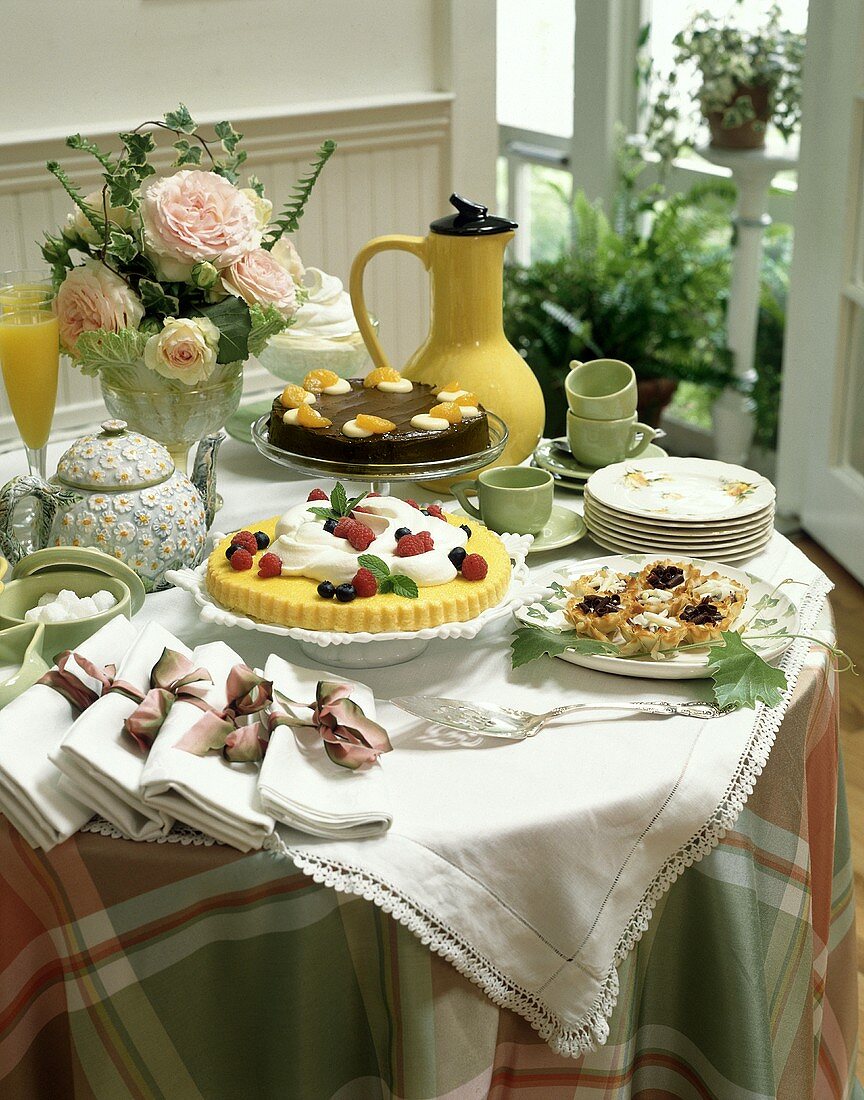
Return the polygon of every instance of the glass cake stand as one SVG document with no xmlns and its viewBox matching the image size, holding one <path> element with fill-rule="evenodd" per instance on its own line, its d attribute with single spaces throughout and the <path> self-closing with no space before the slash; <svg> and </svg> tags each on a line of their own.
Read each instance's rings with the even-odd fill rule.
<svg viewBox="0 0 864 1100">
<path fill-rule="evenodd" d="M 487 412 L 490 440 L 489 446 L 481 451 L 456 458 L 417 464 L 377 464 L 342 462 L 317 458 L 312 456 L 288 451 L 274 446 L 269 441 L 267 431 L 270 416 L 268 412 L 253 423 L 251 431 L 252 441 L 260 453 L 277 464 L 309 474 L 363 484 L 371 491 L 385 496 L 390 494 L 390 483 L 396 481 L 427 481 L 451 477 L 487 466 L 500 456 L 507 442 L 509 433 L 507 426 L 498 416 Z"/>
</svg>

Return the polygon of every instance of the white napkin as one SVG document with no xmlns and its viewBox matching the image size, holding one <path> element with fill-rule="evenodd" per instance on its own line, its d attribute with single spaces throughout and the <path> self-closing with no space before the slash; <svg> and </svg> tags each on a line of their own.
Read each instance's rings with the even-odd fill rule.
<svg viewBox="0 0 864 1100">
<path fill-rule="evenodd" d="M 94 815 L 84 795 L 74 798 L 59 785 L 60 774 L 50 759 L 75 719 L 75 709 L 60 693 L 46 685 L 36 684 L 0 711 L 0 808 L 33 848 L 50 849 L 75 833 Z M 136 637 L 136 630 L 125 617 L 118 615 L 75 650 L 98 666 L 121 661 Z M 66 668 L 96 691 L 101 687 L 70 659 Z"/>
<path fill-rule="evenodd" d="M 369 769 L 353 771 L 338 766 L 329 759 L 316 731 L 310 731 L 310 736 L 286 726 L 278 726 L 273 733 L 260 770 L 258 788 L 264 808 L 278 820 L 300 831 L 326 838 L 358 839 L 383 834 L 392 824 L 384 772 L 380 761 Z M 336 680 L 351 686 L 351 697 L 373 721 L 376 715 L 374 695 L 366 685 L 344 679 L 331 672 L 318 672 L 294 666 L 272 654 L 266 661 L 265 675 L 279 692 L 298 702 L 313 701 L 318 680 Z M 297 717 L 308 719 L 309 712 L 304 709 L 296 711 Z"/>
<path fill-rule="evenodd" d="M 151 808 L 161 811 L 227 844 L 244 851 L 260 848 L 275 828 L 275 821 L 262 807 L 257 790 L 258 764 L 231 763 L 215 752 L 199 757 L 173 746 L 202 716 L 202 710 L 191 703 L 180 701 L 174 704 L 151 749 L 143 771 L 141 790 L 145 801 Z M 193 663 L 212 673 L 213 685 L 202 698 L 212 706 L 220 710 L 227 705 L 226 682 L 230 669 L 242 659 L 222 641 L 198 646 L 192 654 Z"/>
<path fill-rule="evenodd" d="M 123 732 L 123 724 L 139 704 L 119 692 L 111 692 L 99 700 L 79 717 L 51 758 L 63 775 L 59 783 L 62 790 L 85 801 L 119 830 L 132 839 L 145 840 L 169 833 L 175 821 L 171 816 L 146 804 L 139 791 L 146 756 L 132 738 Z M 157 622 L 150 622 L 139 635 L 117 670 L 117 679 L 126 681 L 143 693 L 149 688 L 151 671 L 166 647 L 191 658 L 192 651 Z"/>
</svg>

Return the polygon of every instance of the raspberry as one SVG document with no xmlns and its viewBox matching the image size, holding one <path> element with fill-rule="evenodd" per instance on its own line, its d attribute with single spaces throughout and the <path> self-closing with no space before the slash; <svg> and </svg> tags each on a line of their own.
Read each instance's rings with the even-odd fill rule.
<svg viewBox="0 0 864 1100">
<path fill-rule="evenodd" d="M 326 493 L 320 488 L 316 488 L 312 490 L 307 498 L 307 502 L 320 501 L 326 501 L 329 499 Z"/>
<path fill-rule="evenodd" d="M 427 552 L 434 547 L 431 544 L 432 540 L 427 531 L 419 534 L 406 535 L 399 539 L 394 552 L 396 557 L 407 557 L 416 556 Z"/>
<path fill-rule="evenodd" d="M 282 564 L 280 559 L 275 553 L 266 553 L 260 558 L 259 565 L 258 576 L 262 578 L 269 578 L 281 575 L 281 568 Z"/>
<path fill-rule="evenodd" d="M 258 546 L 257 541 L 253 533 L 246 530 L 235 533 L 231 541 L 232 545 L 236 545 L 245 548 L 252 556 L 258 552 Z"/>
<path fill-rule="evenodd" d="M 358 597 L 367 598 L 376 595 L 378 588 L 377 581 L 374 575 L 367 568 L 360 568 L 353 578 L 352 584 Z"/>
<path fill-rule="evenodd" d="M 418 537 L 422 540 L 427 551 L 434 549 L 434 541 L 430 533 L 430 532 L 424 530 L 418 533 Z"/>
<path fill-rule="evenodd" d="M 406 498 L 405 503 L 414 508 L 420 511 L 420 506 L 417 501 L 411 498 Z"/>
<path fill-rule="evenodd" d="M 428 515 L 444 520 L 445 516 L 439 504 L 429 504 L 426 510 Z"/>
<path fill-rule="evenodd" d="M 380 493 L 372 491 L 366 494 L 367 498 L 371 498 L 380 497 L 381 495 Z"/>
<path fill-rule="evenodd" d="M 230 561 L 232 568 L 238 571 L 244 571 L 250 569 L 253 564 L 253 559 L 252 554 L 242 546 L 232 554 Z"/>
<path fill-rule="evenodd" d="M 471 581 L 480 581 L 486 577 L 488 570 L 488 566 L 485 558 L 478 554 L 474 553 L 466 556 L 462 563 L 461 571 L 464 579 Z"/>
<path fill-rule="evenodd" d="M 347 539 L 353 548 L 359 550 L 366 550 L 375 539 L 375 535 L 370 528 L 351 517 L 341 517 L 333 532 L 334 536 Z"/>
</svg>

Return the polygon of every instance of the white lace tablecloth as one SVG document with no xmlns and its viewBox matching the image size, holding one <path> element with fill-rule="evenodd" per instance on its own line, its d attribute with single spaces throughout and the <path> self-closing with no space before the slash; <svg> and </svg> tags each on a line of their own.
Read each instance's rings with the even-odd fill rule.
<svg viewBox="0 0 864 1100">
<path fill-rule="evenodd" d="M 770 751 L 784 710 L 745 712 L 707 722 L 628 715 L 558 722 L 530 741 L 512 744 L 434 729 L 394 708 L 387 700 L 402 694 L 432 694 L 509 704 L 539 711 L 570 701 L 617 697 L 626 699 L 710 697 L 708 681 L 658 682 L 609 676 L 546 658 L 512 672 L 508 646 L 512 622 L 492 624 L 474 640 L 433 641 L 424 655 L 405 665 L 350 673 L 370 685 L 379 701 L 378 719 L 389 729 L 395 750 L 384 759 L 394 824 L 383 837 L 351 841 L 319 840 L 284 828 L 273 844 L 318 881 L 368 898 L 392 914 L 481 987 L 497 1003 L 519 1012 L 561 1053 L 576 1055 L 607 1036 L 607 1020 L 617 996 L 616 966 L 642 934 L 656 900 L 684 868 L 704 854 L 735 821 Z M 223 531 L 250 525 L 304 498 L 312 483 L 275 468 L 249 447 L 229 440 L 219 458 L 219 487 L 226 503 L 216 523 Z M 173 590 L 149 596 L 135 623 L 156 619 L 192 647 L 219 636 L 218 628 L 201 623 L 190 596 Z M 820 583 L 821 573 L 783 537 L 777 534 L 766 552 L 747 563 L 747 571 L 778 581 L 787 577 Z M 250 665 L 261 667 L 271 650 L 300 665 L 312 664 L 291 641 L 234 630 L 223 635 Z M 576 545 L 528 559 L 539 577 L 565 562 L 604 553 L 587 539 Z M 788 678 L 794 680 L 810 645 L 800 641 L 784 657 Z M 4 481 L 24 459 L 6 454 L 0 465 Z M 581 497 L 561 492 L 557 502 L 581 510 Z M 814 621 L 822 597 L 811 589 L 810 609 Z"/>
</svg>

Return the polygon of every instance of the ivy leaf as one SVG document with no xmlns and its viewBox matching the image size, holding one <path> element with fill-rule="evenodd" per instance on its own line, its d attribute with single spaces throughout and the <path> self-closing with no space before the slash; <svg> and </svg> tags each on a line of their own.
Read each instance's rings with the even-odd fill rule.
<svg viewBox="0 0 864 1100">
<path fill-rule="evenodd" d="M 332 508 L 339 516 L 343 516 L 347 514 L 347 494 L 341 482 L 336 482 L 330 496 L 330 503 Z"/>
<path fill-rule="evenodd" d="M 219 329 L 221 334 L 218 351 L 217 360 L 220 364 L 246 360 L 248 356 L 248 340 L 252 325 L 249 308 L 243 300 L 230 296 L 212 305 L 198 309 L 197 314 L 208 318 Z"/>
<path fill-rule="evenodd" d="M 230 121 L 222 121 L 215 124 L 214 129 L 217 137 L 219 138 L 224 149 L 227 153 L 232 154 L 243 135 L 236 131 Z"/>
<path fill-rule="evenodd" d="M 173 143 L 173 147 L 177 150 L 176 165 L 181 166 L 188 164 L 200 165 L 203 151 L 201 145 L 190 145 L 189 141 L 185 138 Z"/>
<path fill-rule="evenodd" d="M 76 357 L 84 373 L 92 375 L 103 369 L 134 364 L 143 354 L 144 346 L 147 341 L 147 335 L 134 329 L 127 328 L 115 333 L 105 330 L 88 331 L 80 334 L 76 343 Z"/>
<path fill-rule="evenodd" d="M 157 314 L 161 316 L 176 316 L 179 311 L 179 302 L 176 296 L 167 294 L 163 285 L 155 281 L 145 279 L 141 279 L 138 288 L 140 296 L 147 312 Z"/>
<path fill-rule="evenodd" d="M 555 656 L 568 650 L 587 655 L 614 655 L 618 650 L 614 644 L 581 637 L 572 631 L 558 631 L 534 625 L 523 625 L 515 630 L 511 640 L 511 665 L 515 669 L 544 655 Z"/>
<path fill-rule="evenodd" d="M 165 124 L 171 129 L 185 133 L 192 134 L 197 130 L 197 125 L 192 118 L 188 109 L 185 104 L 179 103 L 177 110 L 166 112 L 164 119 Z"/>
<path fill-rule="evenodd" d="M 139 173 L 132 166 L 118 171 L 107 177 L 111 205 L 117 207 L 125 207 L 131 209 L 137 209 L 138 201 L 136 193 L 141 181 Z"/>
<path fill-rule="evenodd" d="M 146 164 L 148 154 L 154 151 L 156 147 L 152 134 L 148 132 L 121 132 L 119 136 L 126 150 L 125 160 L 131 165 L 142 166 Z"/>
<path fill-rule="evenodd" d="M 358 559 L 358 563 L 362 568 L 366 568 L 372 573 L 379 584 L 390 577 L 390 570 L 386 563 L 374 554 L 361 554 Z"/>
<path fill-rule="evenodd" d="M 108 252 L 125 263 L 131 263 L 138 254 L 138 248 L 136 240 L 128 234 L 120 230 L 111 229 L 109 235 Z"/>
<path fill-rule="evenodd" d="M 253 356 L 259 355 L 271 337 L 285 329 L 288 324 L 286 320 L 272 304 L 263 307 L 257 303 L 250 307 L 251 328 L 248 339 L 248 346 L 249 354 Z"/>
<path fill-rule="evenodd" d="M 733 706 L 753 709 L 759 700 L 769 707 L 774 707 L 780 702 L 787 683 L 784 673 L 768 664 L 745 642 L 737 631 L 725 631 L 721 633 L 724 645 L 712 646 L 709 653 L 708 670 L 714 682 L 714 694 L 719 707 Z"/>
<path fill-rule="evenodd" d="M 264 197 L 264 185 L 257 176 L 253 175 L 248 178 L 248 185 L 251 190 L 253 190 L 258 197 Z"/>
<path fill-rule="evenodd" d="M 401 574 L 391 574 L 390 579 L 392 591 L 398 596 L 414 599 L 418 598 L 419 592 L 417 584 L 413 579 Z"/>
</svg>

